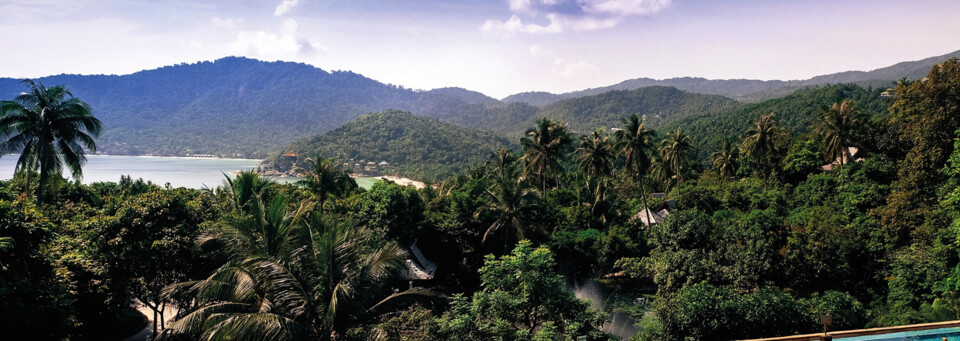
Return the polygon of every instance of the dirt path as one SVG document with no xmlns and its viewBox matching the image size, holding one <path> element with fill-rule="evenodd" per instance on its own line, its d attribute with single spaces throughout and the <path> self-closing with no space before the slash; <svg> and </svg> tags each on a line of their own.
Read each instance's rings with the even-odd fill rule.
<svg viewBox="0 0 960 341">
<path fill-rule="evenodd" d="M 123 339 L 120 341 L 147 341 L 152 340 L 153 334 L 153 310 L 138 302 L 137 310 L 148 318 L 148 322 L 145 328 L 136 334 Z M 177 309 L 171 305 L 168 305 L 164 310 L 164 316 L 167 320 L 166 325 L 173 321 L 173 318 L 177 312 Z"/>
</svg>

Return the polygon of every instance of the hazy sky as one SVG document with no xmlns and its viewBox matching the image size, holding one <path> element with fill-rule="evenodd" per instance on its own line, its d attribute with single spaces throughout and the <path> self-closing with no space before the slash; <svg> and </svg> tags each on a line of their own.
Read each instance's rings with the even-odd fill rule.
<svg viewBox="0 0 960 341">
<path fill-rule="evenodd" d="M 302 61 L 327 70 L 351 70 L 380 81 L 421 89 L 458 86 L 501 97 L 517 92 L 538 90 L 561 92 L 606 85 L 637 77 L 668 78 L 688 75 L 712 78 L 797 79 L 846 70 L 868 70 L 960 50 L 960 0 L 785 1 L 777 0 L 469 0 L 230 0 L 202 1 L 156 0 L 0 0 L 0 41 L 5 43 L 0 59 L 0 77 L 34 77 L 59 73 L 124 74 L 171 64 L 239 55 L 266 60 Z"/>
</svg>

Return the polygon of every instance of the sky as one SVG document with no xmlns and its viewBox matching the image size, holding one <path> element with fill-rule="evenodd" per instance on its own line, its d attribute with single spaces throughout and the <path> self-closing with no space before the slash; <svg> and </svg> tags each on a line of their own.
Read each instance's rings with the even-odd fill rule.
<svg viewBox="0 0 960 341">
<path fill-rule="evenodd" d="M 716 79 L 799 79 L 848 70 L 871 70 L 903 61 L 916 60 L 960 50 L 960 1 L 956 0 L 794 0 L 376 0 L 219 0 L 197 1 L 165 0 L 0 0 L 0 41 L 4 41 L 4 52 L 0 53 L 0 77 L 37 77 L 56 74 L 126 74 L 162 66 L 232 56 L 303 62 L 327 70 L 350 70 L 385 83 L 418 89 L 458 86 L 499 98 L 523 91 L 565 92 L 613 84 L 636 77 L 665 78 L 689 76 Z"/>
</svg>

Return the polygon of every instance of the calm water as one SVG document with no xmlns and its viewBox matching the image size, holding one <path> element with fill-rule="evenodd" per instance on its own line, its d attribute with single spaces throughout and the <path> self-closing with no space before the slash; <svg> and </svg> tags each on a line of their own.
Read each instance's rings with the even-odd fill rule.
<svg viewBox="0 0 960 341">
<path fill-rule="evenodd" d="M 83 183 L 88 184 L 94 182 L 119 182 L 121 175 L 129 175 L 135 179 L 140 178 L 161 185 L 168 183 L 175 187 L 202 188 L 219 186 L 224 180 L 224 173 L 229 174 L 234 171 L 255 169 L 261 160 L 241 159 L 222 159 L 177 157 L 127 156 L 115 156 L 91 155 L 83 169 Z M 0 179 L 10 179 L 13 174 L 18 155 L 7 155 L 0 158 Z M 369 189 L 377 179 L 369 178 L 357 178 L 357 182 L 361 187 Z M 273 178 L 274 181 L 283 183 L 296 181 L 296 178 Z"/>
<path fill-rule="evenodd" d="M 83 183 L 88 184 L 94 182 L 119 182 L 121 175 L 129 175 L 135 179 L 140 178 L 161 185 L 168 183 L 175 187 L 201 188 L 205 186 L 216 187 L 224 181 L 224 173 L 228 174 L 234 171 L 255 169 L 261 160 L 172 157 L 126 156 L 113 156 L 91 155 L 83 169 Z M 11 179 L 18 155 L 7 155 L 0 158 L 0 179 Z"/>
</svg>

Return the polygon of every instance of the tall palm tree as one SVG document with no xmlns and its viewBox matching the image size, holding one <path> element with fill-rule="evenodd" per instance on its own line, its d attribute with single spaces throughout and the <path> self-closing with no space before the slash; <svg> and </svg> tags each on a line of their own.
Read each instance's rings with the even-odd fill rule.
<svg viewBox="0 0 960 341">
<path fill-rule="evenodd" d="M 502 230 L 511 229 L 517 241 L 527 239 L 530 226 L 530 221 L 536 207 L 537 197 L 534 191 L 527 186 L 527 181 L 518 180 L 519 172 L 516 166 L 510 166 L 505 171 L 504 176 L 497 176 L 486 192 L 491 204 L 479 208 L 475 215 L 479 216 L 484 213 L 488 213 L 494 217 L 494 222 L 488 227 L 483 236 L 481 242 L 485 244 L 489 237 Z M 504 238 L 505 244 L 510 240 L 508 233 Z M 506 250 L 510 245 L 505 245 Z"/>
<path fill-rule="evenodd" d="M 525 174 L 536 175 L 542 191 L 545 192 L 547 180 L 550 171 L 558 171 L 560 167 L 560 161 L 572 141 L 563 121 L 555 122 L 545 118 L 536 122 L 536 127 L 528 129 L 521 140 L 524 153 L 521 159 L 526 163 Z"/>
<path fill-rule="evenodd" d="M 814 125 L 814 131 L 821 139 L 825 153 L 828 162 L 839 159 L 841 167 L 851 156 L 848 147 L 858 146 L 858 141 L 855 132 L 858 128 L 860 123 L 860 111 L 851 100 L 846 99 L 839 103 L 835 103 L 824 111 L 823 115 Z"/>
<path fill-rule="evenodd" d="M 43 202 L 44 191 L 51 175 L 60 175 L 65 164 L 74 179 L 82 179 L 82 167 L 86 161 L 86 150 L 96 152 L 96 144 L 94 138 L 100 135 L 103 128 L 101 122 L 91 114 L 91 107 L 80 99 L 73 97 L 72 93 L 63 86 L 45 87 L 41 84 L 28 79 L 22 82 L 28 86 L 29 91 L 16 96 L 13 100 L 0 102 L 0 156 L 11 153 L 21 153 L 14 172 L 31 171 L 39 171 L 39 185 L 36 192 L 38 202 Z"/>
<path fill-rule="evenodd" d="M 503 147 L 498 149 L 494 155 L 492 161 L 493 173 L 502 178 L 506 176 L 507 169 L 512 166 L 517 159 L 512 150 L 508 148 Z"/>
<path fill-rule="evenodd" d="M 589 178 L 586 184 L 588 189 L 591 193 L 591 201 L 589 204 L 592 216 L 599 219 L 603 223 L 607 223 L 612 217 L 615 205 L 614 203 L 615 199 L 610 190 L 610 179 L 603 177 Z"/>
<path fill-rule="evenodd" d="M 682 131 L 679 127 L 674 131 L 668 132 L 662 144 L 661 151 L 661 156 L 664 164 L 676 178 L 677 183 L 682 183 L 684 179 L 684 174 L 687 170 L 687 165 L 689 160 L 688 156 L 692 148 L 692 144 L 690 136 Z"/>
<path fill-rule="evenodd" d="M 736 173 L 737 161 L 739 154 L 737 149 L 733 147 L 733 145 L 726 141 L 723 141 L 718 150 L 712 154 L 712 164 L 714 169 L 720 177 L 722 182 L 725 182 Z"/>
<path fill-rule="evenodd" d="M 342 195 L 344 191 L 348 190 L 348 174 L 344 172 L 335 159 L 329 158 L 324 158 L 318 153 L 314 156 L 316 157 L 305 159 L 310 169 L 300 169 L 298 172 L 307 178 L 299 183 L 307 186 L 317 197 L 319 201 L 319 209 L 322 214 L 324 211 L 324 204 L 330 195 Z"/>
<path fill-rule="evenodd" d="M 777 125 L 774 118 L 775 114 L 771 113 L 766 115 L 762 115 L 747 132 L 741 146 L 743 152 L 751 161 L 760 173 L 765 183 L 769 180 L 776 156 L 779 140 L 786 135 L 785 131 Z"/>
<path fill-rule="evenodd" d="M 641 195 L 641 198 L 645 208 L 647 207 L 646 196 L 643 185 L 643 177 L 649 169 L 652 163 L 653 144 L 652 140 L 655 136 L 655 131 L 646 129 L 644 122 L 639 116 L 633 113 L 629 118 L 622 120 L 623 127 L 615 131 L 614 135 L 615 141 L 615 149 L 619 151 L 620 156 L 624 158 L 626 170 L 633 176 L 638 183 Z"/>
<path fill-rule="evenodd" d="M 658 154 L 654 154 L 650 167 L 648 172 L 654 180 L 661 182 L 665 192 L 669 192 L 669 189 L 676 178 L 672 168 L 664 161 L 663 150 L 662 148 Z"/>
<path fill-rule="evenodd" d="M 614 153 L 608 137 L 604 132 L 598 130 L 593 132 L 591 136 L 583 136 L 579 146 L 576 151 L 579 155 L 579 168 L 591 177 L 607 176 L 611 174 L 611 160 L 613 159 Z"/>
</svg>

